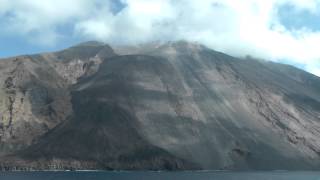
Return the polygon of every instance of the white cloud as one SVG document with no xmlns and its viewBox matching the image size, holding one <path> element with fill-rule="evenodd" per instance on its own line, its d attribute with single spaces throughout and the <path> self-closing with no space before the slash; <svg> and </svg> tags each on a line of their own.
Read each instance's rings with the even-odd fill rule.
<svg viewBox="0 0 320 180">
<path fill-rule="evenodd" d="M 280 23 L 277 11 L 281 5 L 291 5 L 295 11 L 308 11 L 314 14 L 319 13 L 320 0 L 203 0 L 199 1 L 191 0 L 120 0 L 127 6 L 117 14 L 113 13 L 110 5 L 112 0 L 45 0 L 0 0 L 0 15 L 9 14 L 9 18 L 0 24 L 5 24 L 8 31 L 21 34 L 29 38 L 48 43 L 54 43 L 62 35 L 56 29 L 60 26 L 71 22 L 74 28 L 74 36 L 96 39 L 111 43 L 140 43 L 158 40 L 176 40 L 183 39 L 197 41 L 217 50 L 237 56 L 250 55 L 275 61 L 282 60 L 290 61 L 294 64 L 301 64 L 310 72 L 319 75 L 320 68 L 320 53 L 318 46 L 320 39 L 320 32 L 312 31 L 306 28 L 302 28 L 298 30 L 289 30 Z"/>
<path fill-rule="evenodd" d="M 59 34 L 57 30 L 60 26 L 70 22 L 75 22 L 80 21 L 88 16 L 91 12 L 95 10 L 95 1 L 81 0 L 73 1 L 75 0 L 5 0 L 0 0 L 0 15 L 1 19 L 0 24 L 2 29 L 0 30 L 4 33 L 14 33 L 25 37 L 31 41 L 35 41 L 46 45 L 50 44 L 54 44 L 63 34 Z"/>
</svg>

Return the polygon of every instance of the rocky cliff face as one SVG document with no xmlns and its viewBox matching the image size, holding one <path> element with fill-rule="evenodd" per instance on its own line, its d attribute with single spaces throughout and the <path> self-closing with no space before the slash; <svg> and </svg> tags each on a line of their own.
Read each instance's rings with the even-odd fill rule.
<svg viewBox="0 0 320 180">
<path fill-rule="evenodd" d="M 0 82 L 1 86 L 0 91 L 0 154 L 6 154 L 15 152 L 24 148 L 32 144 L 39 137 L 53 128 L 65 120 L 72 114 L 72 107 L 70 93 L 69 89 L 71 85 L 77 82 L 78 78 L 88 76 L 96 72 L 100 63 L 107 57 L 114 55 L 113 50 L 108 46 L 102 46 L 86 44 L 82 44 L 59 52 L 39 55 L 22 56 L 6 59 L 0 61 Z"/>
<path fill-rule="evenodd" d="M 318 169 L 320 162 L 319 156 L 320 148 L 320 78 L 287 65 L 246 59 L 238 59 L 209 49 L 201 45 L 182 41 L 163 44 L 151 44 L 133 47 L 115 47 L 115 54 L 110 47 L 103 44 L 91 42 L 82 44 L 60 52 L 47 54 L 14 58 L 1 61 L 0 71 L 3 87 L 0 92 L 1 138 L 2 167 L 32 168 L 37 169 L 67 168 L 86 169 L 253 169 Z"/>
</svg>

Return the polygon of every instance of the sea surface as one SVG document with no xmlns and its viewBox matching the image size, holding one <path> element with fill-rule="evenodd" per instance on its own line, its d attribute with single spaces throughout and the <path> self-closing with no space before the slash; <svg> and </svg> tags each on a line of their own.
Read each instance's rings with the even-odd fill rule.
<svg viewBox="0 0 320 180">
<path fill-rule="evenodd" d="M 234 172 L 224 171 L 188 172 L 125 172 L 87 171 L 77 171 L 63 172 L 0 172 L 0 180 L 320 180 L 320 172 L 293 172 L 283 171 L 261 172 Z"/>
</svg>

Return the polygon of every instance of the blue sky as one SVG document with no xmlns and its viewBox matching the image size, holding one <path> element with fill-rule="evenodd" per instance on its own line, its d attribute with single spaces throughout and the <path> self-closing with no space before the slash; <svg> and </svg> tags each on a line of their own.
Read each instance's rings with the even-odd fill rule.
<svg viewBox="0 0 320 180">
<path fill-rule="evenodd" d="M 266 1 L 256 0 L 204 0 L 200 1 L 188 0 L 81 0 L 59 0 L 0 0 L 0 49 L 0 57 L 6 57 L 18 55 L 59 50 L 87 40 L 96 40 L 114 44 L 134 44 L 152 41 L 186 40 L 199 42 L 211 48 L 236 56 L 243 56 L 250 55 L 256 57 L 278 62 L 283 62 L 297 66 L 320 76 L 320 53 L 318 46 L 320 39 L 320 0 L 270 0 Z"/>
<path fill-rule="evenodd" d="M 93 40 L 88 37 L 78 36 L 74 34 L 74 23 L 70 22 L 66 23 L 60 24 L 58 26 L 54 27 L 59 34 L 60 35 L 59 40 L 53 43 L 43 43 L 36 41 L 32 38 L 26 37 L 30 35 L 26 34 L 23 35 L 18 32 L 13 31 L 13 32 L 4 31 L 0 33 L 0 58 L 10 57 L 13 56 L 27 54 L 32 54 L 44 52 L 48 52 L 60 50 L 82 42 Z M 112 0 L 108 5 L 113 13 L 117 13 L 121 11 L 125 6 L 121 1 L 117 0 Z M 11 24 L 6 22 L 10 13 L 10 11 L 6 12 L 8 13 L 0 14 L 0 24 L 4 24 L 9 27 Z M 2 4 L 0 0 L 0 6 Z M 30 34 L 32 37 L 32 32 Z M 52 14 L 53 16 L 56 14 Z M 100 2 L 103 3 L 103 1 Z"/>
<path fill-rule="evenodd" d="M 282 24 L 287 28 L 291 30 L 298 30 L 302 28 L 307 28 L 313 31 L 320 31 L 320 14 L 317 13 L 315 14 L 307 10 L 303 10 L 297 11 L 295 9 L 292 5 L 287 4 L 280 7 L 278 11 L 279 11 L 279 17 Z"/>
</svg>

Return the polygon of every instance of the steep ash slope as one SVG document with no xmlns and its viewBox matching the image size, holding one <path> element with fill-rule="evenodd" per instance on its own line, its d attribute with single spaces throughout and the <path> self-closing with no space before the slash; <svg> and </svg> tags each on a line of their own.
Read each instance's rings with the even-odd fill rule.
<svg viewBox="0 0 320 180">
<path fill-rule="evenodd" d="M 316 167 L 319 162 L 319 113 L 320 101 L 319 86 L 320 82 L 319 78 L 290 66 L 280 64 L 250 60 L 240 60 L 206 48 L 201 45 L 184 42 L 175 42 L 156 46 L 153 50 L 142 48 L 139 52 L 136 48 L 134 53 L 144 53 L 155 56 L 160 56 L 168 59 L 176 71 L 176 75 L 169 75 L 172 80 L 177 79 L 172 88 L 164 80 L 141 82 L 149 86 L 151 82 L 159 86 L 167 92 L 173 94 L 175 98 L 173 107 L 160 111 L 163 113 L 160 117 L 158 111 L 161 102 L 157 100 L 155 105 L 149 107 L 150 111 L 143 109 L 135 111 L 139 119 L 147 119 L 142 123 L 147 138 L 161 147 L 181 157 L 185 157 L 203 165 L 203 168 L 219 168 L 280 169 L 296 169 Z M 122 50 L 117 52 L 124 54 L 133 54 Z M 162 104 L 168 105 L 169 100 Z M 145 101 L 141 104 L 151 104 Z M 185 121 L 179 122 L 182 117 Z"/>
<path fill-rule="evenodd" d="M 7 166 L 47 168 L 53 165 L 57 168 L 71 168 L 86 169 L 90 168 L 115 169 L 255 169 L 261 170 L 280 169 L 319 169 L 320 135 L 320 103 L 319 78 L 303 71 L 286 65 L 246 59 L 238 59 L 209 49 L 201 45 L 182 41 L 163 44 L 150 44 L 145 47 L 117 47 L 116 52 L 119 56 L 113 55 L 107 56 L 89 73 L 79 73 L 78 78 L 66 80 L 70 86 L 73 111 L 69 118 L 45 134 L 33 145 L 6 159 Z M 85 44 L 85 54 L 91 54 L 89 46 L 104 46 L 96 43 Z M 71 53 L 67 57 L 77 57 Z M 94 49 L 92 54 L 98 54 Z"/>
</svg>

